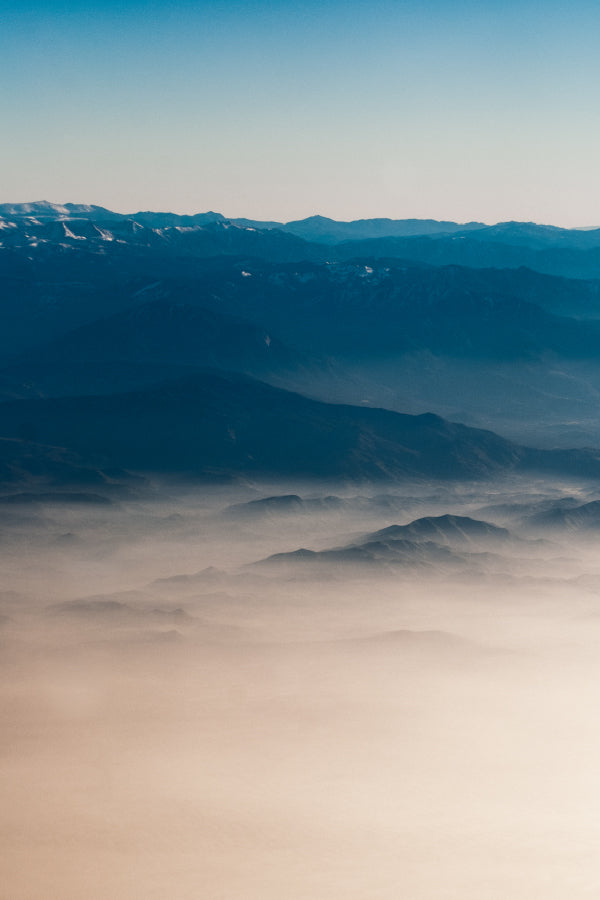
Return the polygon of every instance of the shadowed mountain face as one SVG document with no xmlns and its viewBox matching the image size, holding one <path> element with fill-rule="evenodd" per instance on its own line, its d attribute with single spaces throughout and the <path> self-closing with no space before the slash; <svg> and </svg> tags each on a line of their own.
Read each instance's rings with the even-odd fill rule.
<svg viewBox="0 0 600 900">
<path fill-rule="evenodd" d="M 203 304 L 259 323 L 293 345 L 350 361 L 393 358 L 419 349 L 458 358 L 482 360 L 532 359 L 549 352 L 568 358 L 597 358 L 600 323 L 593 318 L 600 315 L 600 297 L 598 285 L 550 279 L 530 273 L 475 272 L 459 267 L 438 268 L 392 263 L 369 265 L 355 262 L 351 264 L 272 267 L 261 263 L 247 264 L 247 276 L 230 280 L 203 298 Z M 574 319 L 586 311 L 587 322 Z"/>
<path fill-rule="evenodd" d="M 120 362 L 220 366 L 227 369 L 244 368 L 256 371 L 290 367 L 298 363 L 299 357 L 259 327 L 246 321 L 195 305 L 165 300 L 159 300 L 129 308 L 113 316 L 82 327 L 49 344 L 37 348 L 28 354 L 28 362 L 75 362 L 92 361 L 109 363 Z"/>
<path fill-rule="evenodd" d="M 213 212 L 185 218 L 157 212 L 123 217 L 97 207 L 37 205 L 5 206 L 0 211 L 0 269 L 5 298 L 0 308 L 0 396 L 3 400 L 0 436 L 73 449 L 92 466 L 110 464 L 143 470 L 241 474 L 248 472 L 357 479 L 387 477 L 478 478 L 523 467 L 595 477 L 597 462 L 593 452 L 537 454 L 522 447 L 543 438 L 549 447 L 558 433 L 561 446 L 595 445 L 594 417 L 600 390 L 600 289 L 597 282 L 552 277 L 524 269 L 482 269 L 486 247 L 511 239 L 519 252 L 596 252 L 594 232 L 575 232 L 511 223 L 490 229 L 473 222 L 467 229 L 450 222 L 391 222 L 333 223 L 319 218 L 278 228 L 276 223 L 232 222 Z M 478 268 L 430 265 L 381 256 L 388 243 L 407 248 L 451 242 L 478 247 Z M 505 427 L 516 443 L 447 423 L 447 418 L 500 430 Z M 288 393 L 228 375 L 206 375 L 207 368 L 256 376 Z M 328 242 L 351 236 L 345 243 L 311 244 L 289 230 L 326 234 Z M 396 416 L 378 407 L 413 413 L 442 412 L 445 418 Z M 372 256 L 357 259 L 367 234 L 375 235 Z M 27 406 L 16 401 L 34 397 L 46 399 Z M 298 391 L 330 404 L 309 401 Z"/>
<path fill-rule="evenodd" d="M 86 353 L 116 359 L 164 358 L 179 339 L 182 358 L 204 366 L 216 358 L 230 359 L 241 350 L 249 357 L 249 343 L 271 340 L 270 356 L 277 356 L 278 338 L 304 356 L 317 353 L 352 361 L 395 357 L 418 350 L 473 360 L 534 359 L 547 352 L 574 359 L 596 358 L 600 311 L 600 289 L 596 283 L 553 279 L 528 271 L 477 271 L 456 267 L 435 268 L 394 262 L 284 265 L 255 260 L 239 261 L 226 260 L 185 264 L 176 279 L 170 271 L 175 265 L 159 253 L 149 259 L 146 276 L 138 274 L 135 256 L 126 256 L 107 267 L 105 258 L 91 256 L 77 273 L 77 259 L 64 259 L 61 271 L 50 271 L 45 263 L 19 275 L 5 276 L 4 338 L 13 353 L 31 346 L 37 359 L 77 359 Z M 87 323 L 87 327 L 66 338 L 63 333 Z M 240 339 L 245 326 L 247 344 Z M 156 343 L 161 332 L 165 346 Z M 59 341 L 44 347 L 53 336 Z"/>
<path fill-rule="evenodd" d="M 569 474 L 578 477 L 600 477 L 600 458 L 592 451 L 536 451 L 519 446 L 491 433 L 451 423 L 433 415 L 409 416 L 378 409 L 325 404 L 240 376 L 207 372 L 142 391 L 117 395 L 8 402 L 2 405 L 1 433 L 7 438 L 24 437 L 41 443 L 68 447 L 98 465 L 122 466 L 128 469 L 185 472 L 206 475 L 213 473 L 242 475 L 252 473 L 347 479 L 434 478 L 484 478 L 512 471 L 532 470 Z"/>
<path fill-rule="evenodd" d="M 266 377 L 309 370 L 319 364 L 316 360 L 289 348 L 261 327 L 244 320 L 196 305 L 168 300 L 157 300 L 131 307 L 110 317 L 80 327 L 55 340 L 24 352 L 16 362 L 0 371 L 0 393 L 7 399 L 29 396 L 58 396 L 62 394 L 98 394 L 137 389 L 188 373 L 198 367 L 213 367 Z"/>
<path fill-rule="evenodd" d="M 122 477 L 132 481 L 137 480 L 123 472 L 113 471 L 110 475 L 89 463 L 74 451 L 54 446 L 50 446 L 21 437 L 9 438 L 0 437 L 0 483 L 2 487 L 14 489 L 26 485 L 45 492 L 49 487 L 66 486 L 91 488 L 95 490 L 117 485 Z"/>
<path fill-rule="evenodd" d="M 34 267 L 5 280 L 6 298 L 0 310 L 5 365 L 0 371 L 0 398 L 107 393 L 136 390 L 206 365 L 256 375 L 272 383 L 328 401 L 369 404 L 412 413 L 435 411 L 447 418 L 506 433 L 521 443 L 595 446 L 600 436 L 594 424 L 600 387 L 598 284 L 549 278 L 529 271 L 490 271 L 375 263 L 282 265 L 258 260 L 192 260 L 152 252 L 146 260 L 148 269 L 142 276 L 135 253 L 125 252 L 116 260 L 76 249 L 71 256 L 26 263 Z"/>
</svg>

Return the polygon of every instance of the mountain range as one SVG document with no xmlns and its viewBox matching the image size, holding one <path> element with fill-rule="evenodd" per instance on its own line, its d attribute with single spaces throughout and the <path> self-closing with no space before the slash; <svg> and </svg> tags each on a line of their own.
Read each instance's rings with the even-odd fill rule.
<svg viewBox="0 0 600 900">
<path fill-rule="evenodd" d="M 334 567 L 393 573 L 399 569 L 413 569 L 446 573 L 465 571 L 483 571 L 489 564 L 498 565 L 501 559 L 497 554 L 518 541 L 509 531 L 484 521 L 476 520 L 466 516 L 443 515 L 420 518 L 405 525 L 393 525 L 340 547 L 316 551 L 303 548 L 293 551 L 274 554 L 256 564 L 266 569 L 281 568 L 319 573 L 322 568 L 329 572 Z"/>
<path fill-rule="evenodd" d="M 130 221 L 154 229 L 177 227 L 186 229 L 218 223 L 263 231 L 279 230 L 316 243 L 336 244 L 354 240 L 433 235 L 455 235 L 508 244 L 516 243 L 536 248 L 552 245 L 585 248 L 600 246 L 600 227 L 568 228 L 511 221 L 488 225 L 481 222 L 461 223 L 428 219 L 399 219 L 381 218 L 339 221 L 316 214 L 305 219 L 286 222 L 227 217 L 220 213 L 212 212 L 184 215 L 167 212 L 140 211 L 126 214 L 117 213 L 101 206 L 69 203 L 55 204 L 44 200 L 30 203 L 0 204 L 0 218 L 11 221 L 22 220 L 45 222 L 85 220 L 96 223 L 116 223 Z"/>
<path fill-rule="evenodd" d="M 381 409 L 322 403 L 244 376 L 206 371 L 138 391 L 100 396 L 63 397 L 4 402 L 0 408 L 2 437 L 21 441 L 26 449 L 31 443 L 68 448 L 103 471 L 117 467 L 145 472 L 174 472 L 197 476 L 288 476 L 359 481 L 390 479 L 471 479 L 532 472 L 596 479 L 600 477 L 600 450 L 536 450 L 515 444 L 490 432 L 451 423 L 433 414 L 412 416 Z"/>
<path fill-rule="evenodd" d="M 4 483 L 26 483 L 32 458 L 66 452 L 82 472 L 109 469 L 188 473 L 203 477 L 291 476 L 351 479 L 412 478 L 481 478 L 509 472 L 537 471 L 598 478 L 598 455 L 586 446 L 600 446 L 597 406 L 600 396 L 600 280 L 523 268 L 521 260 L 560 259 L 600 260 L 600 230 L 560 229 L 526 223 L 484 224 L 382 219 L 343 223 L 318 217 L 287 223 L 229 220 L 216 212 L 189 216 L 149 212 L 126 216 L 94 205 L 34 203 L 0 205 L 0 275 L 3 293 L 0 309 L 0 436 L 10 450 Z M 48 474 L 46 488 L 61 481 Z M 503 266 L 486 268 L 491 257 Z"/>
</svg>

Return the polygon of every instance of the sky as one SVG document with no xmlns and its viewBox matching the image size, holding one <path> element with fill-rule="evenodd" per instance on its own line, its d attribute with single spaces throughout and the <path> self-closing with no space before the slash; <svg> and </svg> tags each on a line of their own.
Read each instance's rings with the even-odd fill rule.
<svg viewBox="0 0 600 900">
<path fill-rule="evenodd" d="M 0 0 L 0 202 L 49 201 L 95 203 L 124 213 L 148 209 L 190 213 L 212 210 L 228 215 L 282 221 L 318 214 L 345 220 L 370 217 L 425 218 L 493 222 L 513 219 L 565 226 L 600 226 L 600 119 L 598 97 L 600 82 L 600 3 L 581 0 L 370 0 L 120 0 Z"/>
</svg>

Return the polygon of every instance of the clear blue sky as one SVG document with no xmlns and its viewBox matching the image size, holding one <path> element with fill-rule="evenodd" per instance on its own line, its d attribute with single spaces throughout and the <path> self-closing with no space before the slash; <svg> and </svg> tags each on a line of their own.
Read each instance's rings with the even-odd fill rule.
<svg viewBox="0 0 600 900">
<path fill-rule="evenodd" d="M 147 208 L 191 212 L 213 209 L 228 215 L 287 220 L 317 213 L 343 219 L 378 216 L 494 221 L 514 218 L 563 225 L 600 225 L 600 51 L 600 2 L 544 0 L 371 0 L 220 0 L 147 0 L 1 1 L 0 6 L 0 107 L 1 137 L 0 201 L 52 200 L 94 203 L 129 212 Z"/>
</svg>

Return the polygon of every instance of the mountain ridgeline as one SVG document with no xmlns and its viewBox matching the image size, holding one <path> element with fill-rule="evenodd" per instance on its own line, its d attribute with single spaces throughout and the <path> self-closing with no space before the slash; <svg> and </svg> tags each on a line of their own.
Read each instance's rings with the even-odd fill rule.
<svg viewBox="0 0 600 900">
<path fill-rule="evenodd" d="M 570 230 L 524 223 L 484 224 L 380 219 L 340 222 L 320 217 L 285 223 L 226 218 L 214 212 L 191 216 L 146 212 L 127 216 L 93 205 L 35 203 L 0 206 L 0 272 L 3 290 L 0 311 L 0 437 L 3 442 L 5 485 L 24 487 L 39 468 L 39 487 L 60 487 L 62 454 L 68 454 L 70 477 L 110 483 L 109 471 L 188 473 L 204 479 L 261 476 L 362 480 L 488 478 L 506 473 L 538 471 L 594 480 L 599 474 L 600 428 L 597 418 L 600 379 L 600 229 Z"/>
</svg>

